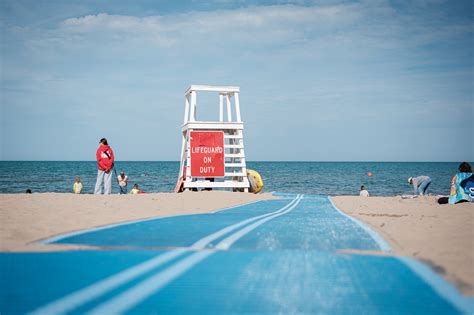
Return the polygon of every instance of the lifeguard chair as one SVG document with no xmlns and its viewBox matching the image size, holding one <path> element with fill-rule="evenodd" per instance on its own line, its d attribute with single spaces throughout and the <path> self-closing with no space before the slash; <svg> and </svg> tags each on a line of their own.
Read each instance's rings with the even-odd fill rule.
<svg viewBox="0 0 474 315">
<path fill-rule="evenodd" d="M 179 177 L 176 192 L 187 189 L 224 188 L 248 192 L 249 184 L 246 172 L 246 163 L 243 136 L 243 124 L 241 117 L 239 99 L 240 87 L 225 86 L 191 85 L 185 93 L 185 107 L 184 120 L 182 128 L 182 142 Z M 197 97 L 197 92 L 213 92 L 218 94 L 219 102 L 219 121 L 200 121 L 196 119 Z M 227 108 L 224 112 L 224 100 Z"/>
</svg>

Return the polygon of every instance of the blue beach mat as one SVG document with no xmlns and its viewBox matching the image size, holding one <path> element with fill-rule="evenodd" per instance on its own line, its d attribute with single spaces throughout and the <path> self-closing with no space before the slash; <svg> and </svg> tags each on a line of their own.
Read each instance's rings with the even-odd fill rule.
<svg viewBox="0 0 474 315">
<path fill-rule="evenodd" d="M 387 314 L 458 314 L 456 307 L 440 296 L 425 282 L 396 258 L 354 255 L 330 254 L 326 252 L 285 250 L 276 252 L 234 251 L 218 252 L 197 264 L 161 290 L 154 292 L 125 311 L 138 314 L 154 312 L 164 314 L 220 314 L 239 313 L 282 314 L 305 313 L 343 314 L 354 313 Z M 37 254 L 0 254 L 2 269 L 2 291 L 0 305 L 3 314 L 25 313 L 126 269 L 160 255 L 162 251 L 81 251 Z M 173 265 L 173 260 L 112 289 L 99 296 L 87 300 L 71 310 L 76 313 L 88 312 L 138 285 L 148 278 Z"/>
<path fill-rule="evenodd" d="M 1 279 L 0 314 L 12 314 L 30 312 L 40 314 L 94 313 L 99 314 L 146 314 L 150 313 L 171 314 L 230 314 L 234 313 L 283 314 L 305 313 L 310 314 L 452 314 L 469 313 L 474 310 L 472 299 L 462 297 L 457 290 L 422 264 L 412 259 L 392 257 L 342 254 L 341 249 L 384 250 L 385 243 L 364 225 L 338 211 L 327 197 L 315 196 L 288 195 L 284 199 L 257 202 L 210 214 L 180 216 L 145 220 L 66 235 L 48 240 L 44 243 L 79 244 L 98 246 L 102 250 L 47 253 L 0 253 Z"/>
<path fill-rule="evenodd" d="M 263 225 L 253 233 L 245 236 L 234 245 L 232 249 L 249 249 L 266 250 L 289 249 L 319 250 L 334 251 L 340 249 L 380 250 L 380 246 L 359 226 L 355 224 L 349 217 L 339 214 L 333 207 L 327 198 L 304 198 L 294 210 Z M 271 212 L 281 208 L 288 204 L 289 200 L 269 200 L 243 206 L 211 214 L 205 214 L 160 218 L 123 225 L 108 229 L 93 230 L 89 232 L 56 239 L 55 243 L 65 244 L 88 245 L 106 247 L 170 248 L 191 246 L 195 241 L 213 232 L 241 221 L 249 217 L 256 216 Z"/>
</svg>

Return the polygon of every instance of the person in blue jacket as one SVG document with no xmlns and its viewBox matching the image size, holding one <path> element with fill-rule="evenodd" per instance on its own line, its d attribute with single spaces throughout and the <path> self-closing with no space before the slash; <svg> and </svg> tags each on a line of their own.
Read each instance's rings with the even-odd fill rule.
<svg viewBox="0 0 474 315">
<path fill-rule="evenodd" d="M 419 176 L 417 177 L 412 177 L 408 178 L 408 183 L 412 185 L 414 190 L 414 195 L 419 195 L 421 196 L 426 195 L 429 185 L 430 187 L 431 181 L 430 177 L 426 176 Z"/>
</svg>

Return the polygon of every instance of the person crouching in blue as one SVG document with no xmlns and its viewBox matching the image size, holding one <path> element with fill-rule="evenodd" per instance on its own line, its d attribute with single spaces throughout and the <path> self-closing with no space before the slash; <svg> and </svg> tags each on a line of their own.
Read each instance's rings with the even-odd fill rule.
<svg viewBox="0 0 474 315">
<path fill-rule="evenodd" d="M 431 181 L 430 177 L 426 176 L 419 176 L 417 177 L 412 177 L 408 178 L 408 183 L 412 185 L 413 185 L 414 191 L 414 195 L 418 195 L 422 196 L 427 194 L 428 187 L 430 186 L 431 182 Z"/>
</svg>

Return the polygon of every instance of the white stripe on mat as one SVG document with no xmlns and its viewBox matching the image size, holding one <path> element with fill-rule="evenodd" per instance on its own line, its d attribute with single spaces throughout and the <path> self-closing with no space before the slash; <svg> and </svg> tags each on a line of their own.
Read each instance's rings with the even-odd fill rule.
<svg viewBox="0 0 474 315">
<path fill-rule="evenodd" d="M 216 251 L 204 250 L 195 253 L 183 259 L 164 270 L 159 272 L 110 300 L 98 306 L 89 312 L 91 314 L 121 314 L 129 310 L 156 292 L 164 287 L 207 257 L 217 252 Z M 216 249 L 227 249 L 238 240 L 259 226 L 268 221 L 292 211 L 302 199 L 302 195 L 298 195 L 296 201 L 293 205 L 284 211 L 277 213 L 262 219 L 234 233 L 223 240 L 216 245 Z"/>
<path fill-rule="evenodd" d="M 379 234 L 363 223 L 355 218 L 345 213 L 337 207 L 330 196 L 328 196 L 328 199 L 335 210 L 341 214 L 343 216 L 347 218 L 355 223 L 371 236 L 372 239 L 376 242 L 380 249 L 381 250 L 385 252 L 389 252 L 391 251 L 391 247 L 389 245 Z"/>
<path fill-rule="evenodd" d="M 99 231 L 111 229 L 118 227 L 151 221 L 184 216 L 190 216 L 190 214 L 174 214 L 165 216 L 134 220 L 120 223 L 112 224 L 107 225 L 73 232 L 62 234 L 39 241 L 38 240 L 38 244 L 42 245 L 46 245 L 54 243 L 63 240 L 63 239 L 76 236 Z M 231 207 L 223 208 L 208 213 L 211 214 L 216 214 L 214 213 L 222 212 L 236 208 L 235 206 Z M 252 204 L 256 205 L 266 200 L 260 200 L 255 202 L 255 201 L 241 204 L 237 207 L 247 206 Z M 198 215 L 197 213 L 193 215 Z"/>
<path fill-rule="evenodd" d="M 177 249 L 160 255 L 137 265 L 131 267 L 91 285 L 60 298 L 30 312 L 33 314 L 64 314 L 86 303 L 111 291 L 119 286 L 131 281 L 137 277 L 170 261 L 195 249 L 203 249 L 213 241 L 236 229 L 259 219 L 280 213 L 298 201 L 296 197 L 288 204 L 276 211 L 253 217 L 242 221 L 222 229 L 203 238 L 194 243 L 190 248 Z"/>
<path fill-rule="evenodd" d="M 217 232 L 203 238 L 195 243 L 190 247 L 193 249 L 202 249 L 206 247 L 209 243 L 230 232 L 242 226 L 250 223 L 259 219 L 274 215 L 282 212 L 286 210 L 287 208 L 292 206 L 295 202 L 299 202 L 298 199 L 299 195 L 294 199 L 290 203 L 278 210 L 274 212 L 265 214 L 259 216 L 253 217 L 230 226 L 223 229 Z"/>
<path fill-rule="evenodd" d="M 456 308 L 460 312 L 466 314 L 474 314 L 474 299 L 470 297 L 464 296 L 450 283 L 445 280 L 439 275 L 434 272 L 431 268 L 413 258 L 407 257 L 395 257 L 403 263 L 427 283 L 437 293 Z"/>
</svg>

